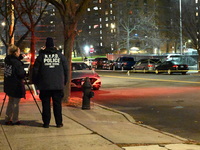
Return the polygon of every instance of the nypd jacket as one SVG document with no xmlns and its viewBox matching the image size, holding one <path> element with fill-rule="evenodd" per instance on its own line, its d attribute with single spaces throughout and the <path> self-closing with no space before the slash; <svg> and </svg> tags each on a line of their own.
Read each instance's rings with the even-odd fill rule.
<svg viewBox="0 0 200 150">
<path fill-rule="evenodd" d="M 12 97 L 19 98 L 25 97 L 25 88 L 23 80 L 25 78 L 26 74 L 25 70 L 24 69 L 23 62 L 21 62 L 19 58 L 13 55 L 7 55 L 5 59 L 5 63 L 4 78 L 4 91 L 7 95 Z"/>
<path fill-rule="evenodd" d="M 40 50 L 39 56 L 36 59 L 33 67 L 32 82 L 36 85 L 39 90 L 60 90 L 64 89 L 64 85 L 66 84 L 67 80 L 67 69 L 68 71 L 67 65 L 67 61 L 63 54 L 55 48 L 47 48 L 43 50 Z"/>
</svg>

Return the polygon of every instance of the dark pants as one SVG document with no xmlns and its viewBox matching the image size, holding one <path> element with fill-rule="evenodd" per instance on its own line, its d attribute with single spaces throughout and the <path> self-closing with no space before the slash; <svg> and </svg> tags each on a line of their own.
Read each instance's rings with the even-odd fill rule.
<svg viewBox="0 0 200 150">
<path fill-rule="evenodd" d="M 43 106 L 42 112 L 42 116 L 43 122 L 45 125 L 49 125 L 51 117 L 51 99 L 52 97 L 53 105 L 53 110 L 56 124 L 59 125 L 63 124 L 62 123 L 62 106 L 61 102 L 64 94 L 63 95 L 63 90 L 41 90 L 39 95 L 42 102 L 42 108 Z"/>
</svg>

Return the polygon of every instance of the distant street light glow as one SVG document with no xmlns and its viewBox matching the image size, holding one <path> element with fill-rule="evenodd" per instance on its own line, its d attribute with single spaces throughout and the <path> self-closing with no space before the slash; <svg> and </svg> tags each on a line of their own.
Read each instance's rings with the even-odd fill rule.
<svg viewBox="0 0 200 150">
<path fill-rule="evenodd" d="M 89 49 L 90 49 L 88 45 L 87 44 L 84 48 L 85 53 L 88 54 L 89 53 Z"/>
<path fill-rule="evenodd" d="M 4 22 L 2 22 L 1 25 L 4 26 L 7 24 Z"/>
</svg>

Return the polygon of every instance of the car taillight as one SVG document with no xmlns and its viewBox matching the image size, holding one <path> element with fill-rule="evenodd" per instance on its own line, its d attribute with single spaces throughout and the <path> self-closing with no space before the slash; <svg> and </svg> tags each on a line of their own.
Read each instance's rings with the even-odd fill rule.
<svg viewBox="0 0 200 150">
<path fill-rule="evenodd" d="M 150 64 L 149 66 L 148 64 L 148 67 L 152 67 L 154 66 Z"/>
<path fill-rule="evenodd" d="M 177 68 L 179 66 L 177 65 L 173 65 L 174 68 Z"/>
<path fill-rule="evenodd" d="M 123 64 L 123 65 L 127 65 L 127 62 L 126 62 L 124 63 Z"/>
</svg>

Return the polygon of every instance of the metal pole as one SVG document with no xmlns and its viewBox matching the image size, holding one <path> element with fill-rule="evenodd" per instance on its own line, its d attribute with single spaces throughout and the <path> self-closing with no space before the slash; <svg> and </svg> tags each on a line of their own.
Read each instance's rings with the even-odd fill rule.
<svg viewBox="0 0 200 150">
<path fill-rule="evenodd" d="M 37 105 L 39 112 L 40 110 L 40 112 L 42 116 L 42 112 L 34 96 L 28 83 L 26 79 L 24 79 L 25 82 L 28 87 L 29 90 L 36 104 L 36 107 Z"/>
<path fill-rule="evenodd" d="M 179 0 L 180 16 L 180 53 L 183 54 L 183 47 L 182 44 L 183 46 L 182 32 L 182 5 L 181 0 Z"/>
</svg>

